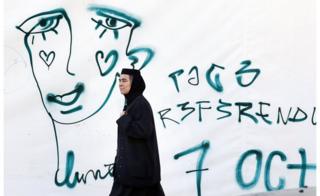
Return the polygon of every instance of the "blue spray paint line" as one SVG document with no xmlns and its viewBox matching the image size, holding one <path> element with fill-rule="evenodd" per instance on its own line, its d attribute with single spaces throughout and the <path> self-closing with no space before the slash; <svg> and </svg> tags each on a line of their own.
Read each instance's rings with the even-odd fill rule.
<svg viewBox="0 0 320 196">
<path fill-rule="evenodd" d="M 181 75 L 184 71 L 183 69 L 180 69 L 168 75 L 168 77 L 172 78 L 174 82 L 175 87 L 178 93 L 179 93 L 179 89 L 177 80 L 177 76 Z"/>
<path fill-rule="evenodd" d="M 210 169 L 206 168 L 205 169 L 195 170 L 191 170 L 185 172 L 188 173 L 200 171 L 206 171 Z"/>
<path fill-rule="evenodd" d="M 188 83 L 195 86 L 198 85 L 199 85 L 199 74 L 198 67 L 197 66 L 193 66 L 190 70 L 188 74 L 189 76 L 194 70 L 196 73 L 196 77 L 193 77 L 188 80 Z M 196 83 L 192 83 L 191 81 L 193 80 L 196 79 Z"/>
<path fill-rule="evenodd" d="M 55 183 L 57 186 L 61 186 L 65 185 L 70 188 L 74 188 L 75 187 L 77 183 L 76 178 L 73 179 L 73 181 L 70 180 L 72 173 L 74 162 L 74 152 L 72 151 L 68 151 L 67 156 L 66 166 L 65 171 L 65 177 L 63 181 L 61 182 L 58 181 L 57 175 L 59 171 L 59 169 L 57 169 L 55 177 Z"/>
<path fill-rule="evenodd" d="M 114 30 L 113 32 L 115 40 L 116 39 L 120 38 L 119 37 L 119 31 L 118 30 Z"/>
<path fill-rule="evenodd" d="M 246 60 L 241 62 L 241 64 L 244 66 L 234 74 L 236 74 L 237 83 L 242 87 L 247 87 L 251 85 L 257 78 L 261 72 L 260 69 L 246 69 L 251 65 L 251 61 L 250 60 Z M 254 74 L 254 75 L 250 82 L 246 84 L 242 82 L 243 78 L 242 74 Z"/>
<path fill-rule="evenodd" d="M 98 15 L 103 16 L 107 16 L 112 18 L 115 17 L 119 20 L 123 22 L 128 23 L 129 22 L 131 26 L 135 27 L 134 28 L 139 26 L 141 25 L 141 21 L 138 19 L 128 14 L 123 11 L 118 11 L 112 8 L 109 8 L 104 6 L 94 5 L 90 5 L 88 8 L 89 11 L 95 11 Z"/>
<path fill-rule="evenodd" d="M 199 157 L 197 164 L 196 170 L 191 170 L 186 172 L 187 174 L 192 172 L 196 172 L 196 183 L 198 196 L 201 196 L 201 181 L 202 173 L 200 172 L 208 170 L 208 168 L 204 169 L 202 167 L 205 156 L 206 155 L 208 150 L 210 147 L 210 143 L 208 140 L 204 140 L 198 145 L 176 154 L 175 156 L 174 154 L 174 159 L 176 159 L 176 160 L 183 156 L 184 156 L 199 150 L 202 150 Z"/>
<path fill-rule="evenodd" d="M 253 150 L 249 150 L 243 154 L 241 156 L 237 164 L 236 169 L 236 180 L 238 184 L 241 188 L 246 190 L 250 189 L 255 186 L 258 182 L 261 173 L 262 159 L 263 154 L 262 153 L 260 150 L 252 149 Z M 242 168 L 244 161 L 250 156 L 255 156 L 256 158 L 256 169 L 254 177 L 250 182 L 245 182 L 242 173 Z"/>
<path fill-rule="evenodd" d="M 141 70 L 146 66 L 148 65 L 151 60 L 152 60 L 154 56 L 154 52 L 151 48 L 139 47 L 140 48 L 135 48 L 130 50 L 127 54 L 128 58 L 132 61 L 131 65 L 134 69 L 135 64 L 139 62 L 139 58 L 135 55 L 138 54 L 145 54 L 146 56 L 143 62 L 142 64 L 141 62 L 141 67 L 138 69 Z"/>
<path fill-rule="evenodd" d="M 289 169 L 298 169 L 302 170 L 300 172 L 299 186 L 300 188 L 304 188 L 305 186 L 305 181 L 306 171 L 309 170 L 316 170 L 316 164 L 307 164 L 307 159 L 305 149 L 301 148 L 300 147 L 299 151 L 301 158 L 301 164 L 288 164 L 287 167 Z"/>
<path fill-rule="evenodd" d="M 83 107 L 84 106 L 80 105 L 78 106 L 66 111 L 60 111 L 61 114 L 68 114 L 76 112 L 82 109 Z"/>
<path fill-rule="evenodd" d="M 215 75 L 214 80 L 216 82 L 213 82 L 211 78 L 211 74 L 216 66 L 217 68 L 221 69 L 224 69 L 224 67 L 214 64 L 212 64 L 210 68 L 207 70 L 206 75 L 206 79 L 209 85 L 218 92 L 223 92 L 223 87 L 220 79 L 220 75 L 218 74 Z"/>
<path fill-rule="evenodd" d="M 67 152 L 66 161 L 66 166 L 63 180 L 62 181 L 58 179 L 58 175 L 61 169 L 57 168 L 55 175 L 55 184 L 59 187 L 66 186 L 71 189 L 76 187 L 76 185 L 82 182 L 82 183 L 86 184 L 88 179 L 88 177 L 92 177 L 94 181 L 100 180 L 98 179 L 103 180 L 108 176 L 112 177 L 113 175 L 113 168 L 114 164 L 103 164 L 106 169 L 106 171 L 102 171 L 99 169 L 96 170 L 90 169 L 86 172 L 85 173 L 81 173 L 78 171 L 73 172 L 75 160 L 75 156 L 74 152 L 71 150 Z"/>
<path fill-rule="evenodd" d="M 275 156 L 281 157 L 280 158 L 281 161 L 286 161 L 287 159 L 286 155 L 283 152 L 279 151 L 274 151 L 270 153 L 266 161 L 264 176 L 264 183 L 267 190 L 268 191 L 272 191 L 281 190 L 285 188 L 285 178 L 281 177 L 280 179 L 279 177 L 279 182 L 277 186 L 275 186 L 275 187 L 271 185 L 271 181 L 270 176 L 272 161 Z"/>
</svg>

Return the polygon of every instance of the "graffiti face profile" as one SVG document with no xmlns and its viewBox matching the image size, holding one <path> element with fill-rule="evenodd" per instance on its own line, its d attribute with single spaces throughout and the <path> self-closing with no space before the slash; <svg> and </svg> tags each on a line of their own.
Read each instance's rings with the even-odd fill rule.
<svg viewBox="0 0 320 196">
<path fill-rule="evenodd" d="M 153 56 L 153 51 L 148 48 L 136 48 L 130 49 L 129 46 L 134 29 L 140 25 L 140 21 L 122 12 L 104 7 L 98 6 L 89 6 L 84 15 L 76 17 L 70 17 L 65 9 L 60 8 L 40 13 L 30 17 L 20 24 L 17 28 L 25 33 L 24 42 L 29 55 L 33 75 L 40 93 L 44 107 L 52 119 L 56 122 L 64 124 L 70 124 L 82 121 L 92 116 L 103 108 L 106 104 L 112 93 L 117 81 L 118 71 L 123 65 L 133 65 L 139 61 L 136 55 L 138 53 L 147 53 L 146 58 L 142 64 L 141 69 L 150 61 Z"/>
</svg>

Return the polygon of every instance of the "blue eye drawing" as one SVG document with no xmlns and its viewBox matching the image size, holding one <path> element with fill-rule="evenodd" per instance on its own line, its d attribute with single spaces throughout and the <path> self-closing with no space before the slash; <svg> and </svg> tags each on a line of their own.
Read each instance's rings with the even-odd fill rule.
<svg viewBox="0 0 320 196">
<path fill-rule="evenodd" d="M 50 31 L 53 31 L 57 33 L 58 32 L 54 29 L 59 25 L 59 22 L 62 17 L 62 15 L 56 15 L 58 16 L 54 16 L 46 18 L 41 18 L 38 23 L 38 24 L 35 25 L 31 33 L 42 33 Z"/>
<path fill-rule="evenodd" d="M 18 29 L 26 34 L 26 36 L 37 34 L 41 33 L 44 40 L 46 40 L 45 32 L 46 33 L 51 31 L 58 35 L 58 31 L 56 29 L 59 24 L 60 20 L 66 16 L 65 11 L 62 9 L 57 9 L 55 10 L 54 10 L 38 14 L 28 18 L 20 25 L 16 27 Z"/>
<path fill-rule="evenodd" d="M 114 39 L 118 39 L 119 35 L 118 29 L 119 30 L 128 26 L 130 26 L 132 25 L 128 22 L 123 21 L 113 17 L 105 15 L 106 16 L 100 16 L 100 19 L 91 18 L 91 19 L 96 25 L 95 29 L 97 30 L 102 27 L 103 29 L 103 30 L 100 35 L 99 38 L 103 37 L 103 36 L 107 31 L 108 30 L 112 30 L 114 35 Z"/>
<path fill-rule="evenodd" d="M 131 26 L 131 24 L 129 23 L 124 22 L 117 19 L 113 17 L 107 16 L 103 19 L 99 19 L 91 18 L 91 20 L 97 24 L 95 28 L 95 29 L 99 29 L 97 28 L 102 27 L 106 29 L 112 30 L 116 30 L 121 29 L 127 26 Z"/>
<path fill-rule="evenodd" d="M 90 19 L 96 24 L 95 29 L 96 31 L 100 28 L 104 29 L 103 30 L 100 34 L 99 38 L 103 37 L 103 35 L 108 31 L 106 30 L 111 30 L 113 33 L 115 39 L 118 39 L 120 30 L 126 27 L 130 27 L 132 30 L 137 27 L 140 26 L 140 21 L 137 19 L 123 12 L 117 11 L 117 10 L 99 6 L 90 6 L 88 9 L 91 11 L 95 12 L 96 15 L 92 18 Z"/>
</svg>

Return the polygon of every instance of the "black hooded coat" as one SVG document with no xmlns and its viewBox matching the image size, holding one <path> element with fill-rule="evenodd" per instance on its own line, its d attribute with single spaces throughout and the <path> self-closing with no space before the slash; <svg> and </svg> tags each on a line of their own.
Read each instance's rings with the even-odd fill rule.
<svg viewBox="0 0 320 196">
<path fill-rule="evenodd" d="M 114 171 L 114 178 L 115 182 L 132 187 L 143 187 L 152 186 L 160 182 L 160 165 L 158 148 L 157 139 L 153 115 L 152 109 L 149 103 L 142 94 L 145 88 L 145 84 L 138 70 L 123 69 L 121 74 L 128 74 L 133 76 L 130 92 L 126 96 L 126 105 L 123 107 L 126 114 L 122 116 L 116 121 L 118 125 L 118 130 L 117 153 L 115 160 Z"/>
</svg>

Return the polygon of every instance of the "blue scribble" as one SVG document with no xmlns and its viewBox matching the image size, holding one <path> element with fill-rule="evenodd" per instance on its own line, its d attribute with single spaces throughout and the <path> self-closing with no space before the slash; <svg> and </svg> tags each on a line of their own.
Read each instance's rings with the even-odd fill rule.
<svg viewBox="0 0 320 196">
<path fill-rule="evenodd" d="M 214 78 L 214 82 L 215 81 L 214 83 L 211 78 L 211 74 L 213 71 L 215 67 L 222 69 L 224 69 L 224 67 L 214 64 L 212 64 L 210 68 L 207 70 L 206 75 L 206 79 L 209 85 L 218 92 L 223 92 L 223 87 L 220 80 L 220 74 L 217 73 Z"/>
<path fill-rule="evenodd" d="M 202 150 L 199 157 L 197 164 L 196 170 L 187 171 L 186 173 L 195 172 L 196 172 L 196 180 L 197 190 L 198 196 L 201 196 L 201 183 L 202 171 L 208 170 L 209 169 L 204 169 L 202 168 L 204 159 L 210 146 L 210 142 L 208 140 L 204 140 L 198 145 L 176 154 L 175 156 L 174 154 L 174 159 L 176 159 L 176 160 L 183 156 L 187 155 L 194 152 L 198 150 Z"/>
<path fill-rule="evenodd" d="M 247 87 L 249 86 L 256 80 L 260 73 L 261 72 L 260 69 L 246 69 L 251 65 L 251 61 L 249 60 L 244 60 L 246 61 L 242 61 L 241 64 L 244 65 L 242 68 L 235 73 L 236 74 L 236 78 L 238 83 L 241 87 Z M 242 80 L 243 80 L 243 74 L 247 74 L 249 73 L 253 73 L 254 75 L 254 76 L 249 83 L 245 84 Z"/>
</svg>

